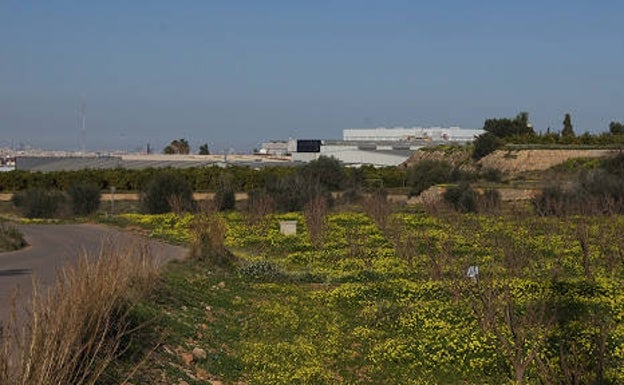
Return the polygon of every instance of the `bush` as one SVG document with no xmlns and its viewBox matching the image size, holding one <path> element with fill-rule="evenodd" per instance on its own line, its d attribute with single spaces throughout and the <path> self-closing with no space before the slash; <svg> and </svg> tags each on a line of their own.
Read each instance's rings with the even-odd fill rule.
<svg viewBox="0 0 624 385">
<path fill-rule="evenodd" d="M 497 183 L 501 182 L 503 178 L 503 173 L 499 169 L 493 168 L 486 168 L 482 173 L 482 177 L 487 181 Z"/>
<path fill-rule="evenodd" d="M 537 214 L 543 216 L 549 216 L 554 215 L 559 216 L 565 214 L 564 210 L 567 206 L 568 210 L 570 205 L 569 203 L 567 195 L 559 185 L 550 185 L 543 188 L 541 193 L 532 199 L 532 204 Z"/>
<path fill-rule="evenodd" d="M 96 185 L 90 184 L 75 184 L 67 192 L 69 199 L 72 213 L 76 215 L 91 215 L 99 209 L 101 197 L 101 191 Z"/>
<path fill-rule="evenodd" d="M 451 178 L 451 174 L 453 169 L 450 163 L 440 160 L 424 160 L 411 167 L 407 172 L 407 184 L 411 187 L 410 194 L 412 196 L 418 195 L 431 186 L 441 183 L 449 182 Z"/>
<path fill-rule="evenodd" d="M 185 178 L 176 173 L 170 172 L 162 172 L 155 175 L 145 186 L 141 194 L 141 208 L 143 212 L 150 214 L 159 214 L 173 211 L 171 202 L 176 202 L 176 206 L 184 210 L 191 210 L 193 201 L 191 185 Z"/>
<path fill-rule="evenodd" d="M 469 182 L 474 181 L 479 178 L 476 173 L 469 170 L 463 170 L 458 166 L 453 168 L 450 174 L 449 178 L 449 182 Z"/>
<path fill-rule="evenodd" d="M 602 163 L 602 167 L 609 173 L 620 177 L 624 177 L 624 153 L 620 152 L 615 156 L 604 159 Z"/>
<path fill-rule="evenodd" d="M 498 137 L 495 134 L 488 132 L 480 135 L 475 139 L 474 144 L 474 148 L 472 156 L 474 160 L 478 160 L 486 156 L 500 148 L 505 144 L 504 140 Z"/>
<path fill-rule="evenodd" d="M 265 184 L 265 191 L 274 201 L 276 209 L 281 212 L 285 212 L 302 211 L 306 203 L 318 195 L 323 195 L 330 199 L 330 194 L 325 193 L 319 184 L 313 183 L 299 175 L 289 175 L 281 177 L 268 179 Z"/>
<path fill-rule="evenodd" d="M 444 200 L 452 206 L 456 210 L 463 213 L 472 212 L 477 212 L 478 194 L 467 184 L 463 183 L 458 186 L 449 188 L 444 194 Z"/>
<path fill-rule="evenodd" d="M 483 195 L 479 197 L 480 203 L 480 207 L 485 211 L 492 211 L 496 210 L 500 208 L 501 202 L 501 195 L 499 191 L 495 189 L 486 189 Z"/>
<path fill-rule="evenodd" d="M 324 189 L 332 191 L 340 190 L 345 184 L 347 176 L 343 166 L 341 164 L 337 159 L 332 157 L 321 156 L 316 160 L 312 161 L 301 167 L 298 171 L 299 175 L 310 184 L 318 184 Z"/>
<path fill-rule="evenodd" d="M 214 200 L 215 204 L 219 211 L 223 211 L 234 210 L 235 206 L 236 199 L 234 190 L 228 185 L 223 184 L 219 187 L 215 193 Z"/>
<path fill-rule="evenodd" d="M 598 169 L 583 174 L 574 182 L 568 188 L 564 189 L 556 185 L 548 185 L 542 190 L 541 194 L 535 197 L 532 202 L 535 210 L 538 215 L 548 216 L 553 215 L 557 216 L 574 215 L 585 215 L 618 214 L 624 213 L 624 180 L 619 176 L 608 172 L 602 169 Z"/>
<path fill-rule="evenodd" d="M 16 208 L 18 208 L 25 217 L 30 218 L 52 218 L 58 215 L 60 207 L 65 200 L 63 193 L 57 190 L 50 190 L 37 188 L 16 192 L 12 198 L 12 202 Z"/>
</svg>

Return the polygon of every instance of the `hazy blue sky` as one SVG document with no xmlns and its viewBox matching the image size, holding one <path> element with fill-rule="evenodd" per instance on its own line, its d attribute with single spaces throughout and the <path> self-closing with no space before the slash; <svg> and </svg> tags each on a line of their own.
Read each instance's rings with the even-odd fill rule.
<svg viewBox="0 0 624 385">
<path fill-rule="evenodd" d="M 526 109 L 537 130 L 560 129 L 564 113 L 571 112 L 575 131 L 604 132 L 610 120 L 624 120 L 624 1 L 525 0 L 459 1 L 238 1 L 104 0 L 100 1 L 28 0 L 0 0 L 0 147 L 17 140 L 39 147 L 77 149 L 79 144 L 78 110 L 82 100 L 86 101 L 87 149 L 134 149 L 149 142 L 157 151 L 173 138 L 187 138 L 194 148 L 207 141 L 214 148 L 252 148 L 265 139 L 310 138 L 340 138 L 345 127 L 458 125 L 467 128 L 480 128 L 487 117 L 510 117 Z"/>
</svg>

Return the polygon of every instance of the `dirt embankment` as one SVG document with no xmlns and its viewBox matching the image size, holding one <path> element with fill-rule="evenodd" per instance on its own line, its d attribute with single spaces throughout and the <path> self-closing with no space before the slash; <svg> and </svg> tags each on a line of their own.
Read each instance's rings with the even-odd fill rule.
<svg viewBox="0 0 624 385">
<path fill-rule="evenodd" d="M 509 177 L 514 177 L 524 172 L 545 170 L 573 158 L 586 158 L 603 157 L 612 155 L 618 150 L 606 149 L 521 149 L 517 150 L 505 149 L 498 150 L 475 163 L 472 162 L 470 150 L 464 147 L 452 147 L 447 149 L 418 151 L 402 165 L 408 167 L 426 160 L 444 160 L 455 166 L 466 168 L 498 169 Z"/>
<path fill-rule="evenodd" d="M 450 147 L 437 150 L 421 150 L 414 153 L 407 161 L 403 163 L 403 167 L 408 167 L 426 160 L 443 160 L 448 162 L 454 166 L 466 165 L 471 163 L 471 153 L 469 149 L 465 147 Z"/>
<path fill-rule="evenodd" d="M 486 169 L 490 168 L 499 170 L 506 175 L 513 177 L 524 172 L 545 170 L 562 163 L 569 159 L 576 158 L 588 158 L 603 157 L 613 155 L 616 150 L 596 149 L 581 150 L 569 149 L 525 149 L 521 150 L 498 150 L 482 159 L 477 163 Z"/>
<path fill-rule="evenodd" d="M 137 193 L 115 193 L 113 198 L 117 201 L 138 201 L 141 196 Z M 192 195 L 194 200 L 209 200 L 214 198 L 215 193 L 208 193 L 196 192 Z M 0 201 L 4 201 L 6 202 L 10 201 L 13 195 L 12 193 L 2 193 L 0 196 Z M 111 201 L 113 197 L 110 193 L 101 193 L 101 201 L 104 202 Z M 238 201 L 247 199 L 247 193 L 236 193 L 234 198 Z"/>
<path fill-rule="evenodd" d="M 465 170 L 477 170 L 496 169 L 502 172 L 505 179 L 512 179 L 526 172 L 546 170 L 573 158 L 591 158 L 612 156 L 618 150 L 600 149 L 522 149 L 514 150 L 506 149 L 498 150 L 475 163 L 471 158 L 471 152 L 466 148 L 449 148 L 447 149 L 418 151 L 403 165 L 408 167 L 426 160 L 444 160 Z M 497 188 L 503 201 L 513 201 L 531 199 L 539 193 L 539 189 L 532 188 L 528 186 L 523 188 L 511 187 Z M 415 197 L 404 200 L 408 204 L 421 204 L 434 203 L 440 201 L 446 189 L 440 186 L 434 186 Z"/>
</svg>

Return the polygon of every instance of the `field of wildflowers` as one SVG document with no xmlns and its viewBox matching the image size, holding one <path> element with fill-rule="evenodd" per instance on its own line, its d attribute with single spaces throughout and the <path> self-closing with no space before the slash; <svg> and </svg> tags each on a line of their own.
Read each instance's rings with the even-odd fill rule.
<svg viewBox="0 0 624 385">
<path fill-rule="evenodd" d="M 236 271 L 216 271 L 196 261 L 174 263 L 164 277 L 157 294 L 143 305 L 147 316 L 158 316 L 156 330 L 166 335 L 165 351 L 153 355 L 175 363 L 162 366 L 163 376 L 182 378 L 190 384 L 212 379 L 230 383 L 263 384 L 502 384 L 601 384 L 624 383 L 624 217 L 588 217 L 554 218 L 471 215 L 432 216 L 425 214 L 392 213 L 383 230 L 361 212 L 340 212 L 327 215 L 322 243 L 311 242 L 302 213 L 275 214 L 253 224 L 241 213 L 222 214 L 227 224 L 226 245 L 242 259 Z M 163 214 L 155 216 L 128 214 L 122 220 L 149 230 L 151 235 L 187 243 L 192 215 Z M 297 220 L 298 234 L 289 236 L 279 233 L 280 220 Z M 198 348 L 208 351 L 207 358 L 183 360 L 184 354 Z M 465 277 L 468 266 L 479 266 L 477 280 Z"/>
</svg>

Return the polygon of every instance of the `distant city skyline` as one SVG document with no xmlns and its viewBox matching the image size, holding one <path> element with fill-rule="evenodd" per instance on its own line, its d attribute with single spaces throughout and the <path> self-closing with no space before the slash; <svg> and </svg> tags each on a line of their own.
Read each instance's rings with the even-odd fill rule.
<svg viewBox="0 0 624 385">
<path fill-rule="evenodd" d="M 511 2 L 490 0 L 474 2 L 442 0 L 437 2 L 391 1 L 278 1 L 246 2 L 189 0 L 184 2 L 157 0 L 146 2 L 111 0 L 105 2 L 6 0 L 0 2 L 0 148 L 17 142 L 43 149 L 76 150 L 81 149 L 81 106 L 85 104 L 86 150 L 136 150 L 150 146 L 157 153 L 173 139 L 187 138 L 194 153 L 205 142 L 213 151 L 249 150 L 268 140 L 295 138 L 341 138 L 343 129 L 406 126 L 456 126 L 478 130 L 488 118 L 512 117 L 525 110 L 537 131 L 561 130 L 565 112 L 571 114 L 575 133 L 608 131 L 609 121 L 624 121 L 624 34 L 620 33 L 624 2 L 606 0 L 599 2 L 569 0 Z"/>
</svg>

